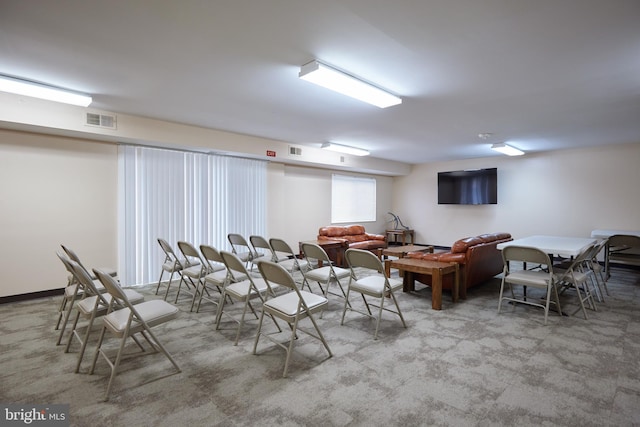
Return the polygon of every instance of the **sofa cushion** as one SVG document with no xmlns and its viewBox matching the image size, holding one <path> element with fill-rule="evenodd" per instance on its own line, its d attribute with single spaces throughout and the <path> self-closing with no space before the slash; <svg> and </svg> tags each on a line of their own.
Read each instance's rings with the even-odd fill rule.
<svg viewBox="0 0 640 427">
<path fill-rule="evenodd" d="M 345 231 L 345 235 L 361 235 L 365 234 L 365 230 L 364 226 L 360 225 L 352 225 L 345 227 L 346 233 Z"/>
<path fill-rule="evenodd" d="M 469 247 L 483 243 L 483 241 L 480 237 L 474 236 L 476 237 L 469 237 L 456 241 L 453 245 L 451 249 L 451 253 L 465 253 Z"/>
<path fill-rule="evenodd" d="M 346 227 L 338 226 L 328 226 L 326 227 L 321 227 L 319 230 L 319 236 L 329 238 L 337 237 L 341 237 L 347 234 L 347 232 Z"/>
</svg>

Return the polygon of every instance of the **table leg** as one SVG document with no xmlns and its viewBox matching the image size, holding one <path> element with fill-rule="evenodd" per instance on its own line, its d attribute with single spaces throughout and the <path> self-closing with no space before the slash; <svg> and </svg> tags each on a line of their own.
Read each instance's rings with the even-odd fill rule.
<svg viewBox="0 0 640 427">
<path fill-rule="evenodd" d="M 441 310 L 442 306 L 442 271 L 438 268 L 433 268 L 432 271 L 432 309 L 437 310 Z"/>
<path fill-rule="evenodd" d="M 391 260 L 385 259 L 384 263 L 385 267 L 385 272 L 388 279 L 390 276 L 390 268 Z"/>
<path fill-rule="evenodd" d="M 459 276 L 459 264 L 455 263 L 454 281 L 452 298 L 454 303 L 457 303 L 459 298 L 460 289 Z M 465 293 L 465 298 L 466 296 L 466 291 Z"/>
<path fill-rule="evenodd" d="M 402 270 L 399 272 L 403 272 L 403 292 L 406 292 L 415 291 L 415 284 L 414 273 L 410 271 Z"/>
</svg>

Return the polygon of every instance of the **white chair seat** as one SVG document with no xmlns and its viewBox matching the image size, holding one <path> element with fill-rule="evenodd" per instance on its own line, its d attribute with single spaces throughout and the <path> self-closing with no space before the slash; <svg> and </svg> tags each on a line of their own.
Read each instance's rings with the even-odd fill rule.
<svg viewBox="0 0 640 427">
<path fill-rule="evenodd" d="M 527 286 L 542 288 L 547 288 L 549 285 L 548 281 L 549 277 L 548 273 L 541 271 L 521 270 L 523 271 L 514 271 L 509 274 L 506 279 L 506 283 L 512 283 Z"/>
<path fill-rule="evenodd" d="M 305 269 L 308 265 L 308 264 L 307 260 L 297 260 L 290 258 L 285 258 L 278 261 L 278 264 L 282 265 L 283 267 L 289 271 L 291 271 L 299 268 L 300 269 Z"/>
<path fill-rule="evenodd" d="M 215 285 L 223 285 L 226 281 L 228 276 L 228 272 L 225 268 L 224 270 L 215 271 L 212 273 L 207 274 L 204 278 L 205 282 L 214 284 Z"/>
<path fill-rule="evenodd" d="M 311 270 L 306 273 L 306 278 L 322 282 L 325 282 L 329 280 L 331 273 L 331 267 L 327 266 L 322 267 Z M 333 270 L 338 278 L 338 279 L 345 278 L 350 276 L 350 270 L 338 267 L 333 267 Z"/>
<path fill-rule="evenodd" d="M 244 280 L 239 282 L 233 283 L 227 286 L 227 293 L 240 299 L 246 298 L 249 293 L 251 286 L 251 281 L 247 280 Z M 267 291 L 268 287 L 264 279 L 260 278 L 254 278 L 253 283 L 260 293 Z M 257 293 L 253 290 L 252 295 L 254 295 Z"/>
<path fill-rule="evenodd" d="M 202 273 L 202 267 L 198 264 L 199 265 L 192 266 L 182 270 L 181 274 L 191 278 L 199 279 L 201 277 Z"/>
<path fill-rule="evenodd" d="M 77 305 L 78 309 L 82 312 L 83 315 L 87 316 L 91 315 L 96 303 L 97 296 L 92 296 L 84 299 L 80 301 Z M 144 301 L 144 296 L 137 292 L 129 289 L 123 291 L 127 297 L 132 304 L 137 304 Z M 112 298 L 111 294 L 106 293 L 103 297 L 106 302 L 109 303 L 111 302 Z M 99 311 L 106 312 L 107 308 L 108 307 L 104 306 L 99 309 Z"/>
<path fill-rule="evenodd" d="M 375 297 L 379 297 L 385 292 L 385 277 L 378 275 L 371 275 L 350 283 L 350 285 L 352 290 Z M 396 279 L 388 279 L 391 289 L 395 291 L 403 286 L 403 281 Z"/>
<path fill-rule="evenodd" d="M 272 309 L 284 316 L 292 319 L 298 312 L 300 298 L 298 296 L 295 292 L 290 292 L 278 297 L 268 300 L 264 304 L 264 306 Z M 300 291 L 300 294 L 308 308 L 312 312 L 316 311 L 322 307 L 327 305 L 327 299 L 322 296 L 305 291 Z"/>
<path fill-rule="evenodd" d="M 136 305 L 136 310 L 149 327 L 152 327 L 172 319 L 176 317 L 179 311 L 178 308 L 162 300 L 152 300 Z M 123 334 L 127 325 L 131 312 L 129 308 L 125 308 L 113 312 L 104 317 L 104 323 L 111 331 L 117 334 Z M 137 329 L 142 329 L 139 325 L 137 326 L 132 324 L 130 334 Z"/>
<path fill-rule="evenodd" d="M 162 269 L 167 272 L 172 273 L 180 271 L 182 268 L 182 266 L 174 261 L 167 261 L 162 265 Z"/>
</svg>

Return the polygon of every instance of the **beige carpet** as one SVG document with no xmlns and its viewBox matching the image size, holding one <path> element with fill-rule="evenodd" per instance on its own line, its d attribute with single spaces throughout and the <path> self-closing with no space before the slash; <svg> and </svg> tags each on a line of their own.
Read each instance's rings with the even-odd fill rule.
<svg viewBox="0 0 640 427">
<path fill-rule="evenodd" d="M 232 346 L 236 325 L 223 318 L 222 331 L 215 330 L 212 304 L 203 305 L 201 313 L 190 313 L 187 297 L 177 302 L 182 312 L 177 320 L 154 330 L 182 368 L 182 373 L 174 374 L 172 366 L 161 354 L 123 361 L 109 403 L 100 402 L 107 385 L 108 366 L 100 359 L 94 376 L 86 374 L 95 344 L 91 343 L 80 374 L 74 374 L 78 344 L 67 354 L 56 343 L 55 321 L 58 297 L 0 305 L 0 403 L 44 404 L 69 403 L 71 426 L 243 426 L 247 425 L 322 426 L 498 426 L 505 425 L 626 426 L 640 425 L 640 271 L 615 269 L 609 283 L 611 295 L 588 319 L 550 314 L 547 327 L 540 309 L 522 306 L 496 314 L 499 281 L 495 279 L 469 291 L 467 300 L 454 305 L 445 293 L 442 311 L 431 311 L 430 289 L 418 285 L 418 292 L 397 295 L 409 327 L 404 330 L 398 318 L 385 312 L 378 341 L 373 341 L 374 321 L 348 311 L 345 326 L 340 325 L 342 299 L 331 296 L 329 311 L 318 321 L 334 354 L 330 359 L 318 341 L 300 333 L 287 378 L 281 378 L 285 352 L 263 339 L 257 356 L 251 354 L 256 321 L 250 321 L 237 347 Z M 574 298 L 568 293 L 561 300 L 569 310 Z M 148 299 L 156 298 L 151 286 L 142 289 Z"/>
</svg>

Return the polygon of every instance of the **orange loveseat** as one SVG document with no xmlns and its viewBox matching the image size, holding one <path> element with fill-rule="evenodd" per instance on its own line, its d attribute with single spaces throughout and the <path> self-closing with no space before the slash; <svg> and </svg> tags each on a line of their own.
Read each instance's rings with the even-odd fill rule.
<svg viewBox="0 0 640 427">
<path fill-rule="evenodd" d="M 386 236 L 382 235 L 367 233 L 363 225 L 351 225 L 347 226 L 330 226 L 322 227 L 319 229 L 317 241 L 328 240 L 344 241 L 350 248 L 354 248 L 368 250 L 375 250 L 388 247 L 387 246 Z"/>
<path fill-rule="evenodd" d="M 460 263 L 460 283 L 461 295 L 465 294 L 466 290 L 490 279 L 503 271 L 503 263 L 501 251 L 496 248 L 497 244 L 508 241 L 513 240 L 509 233 L 493 233 L 460 239 L 453 244 L 450 251 L 441 253 L 409 252 L 406 257 L 435 261 Z M 451 289 L 453 284 L 451 274 L 443 277 L 443 289 Z M 425 275 L 415 275 L 416 280 L 427 285 L 431 285 L 431 276 Z"/>
</svg>

